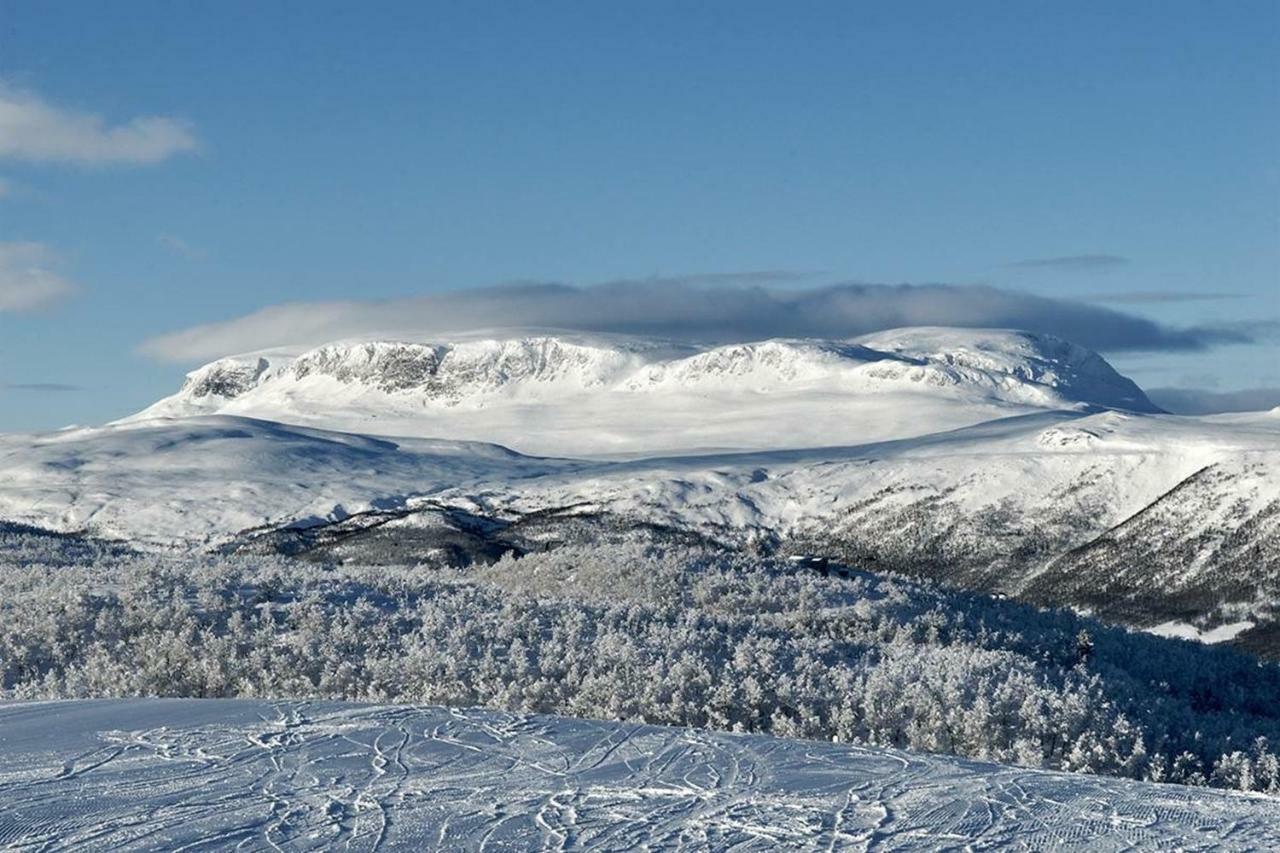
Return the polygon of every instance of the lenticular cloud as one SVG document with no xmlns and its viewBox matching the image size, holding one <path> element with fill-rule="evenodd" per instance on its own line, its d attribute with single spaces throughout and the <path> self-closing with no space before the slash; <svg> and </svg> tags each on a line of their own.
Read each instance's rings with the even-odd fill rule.
<svg viewBox="0 0 1280 853">
<path fill-rule="evenodd" d="M 384 301 L 299 302 L 270 306 L 233 320 L 197 326 L 152 338 L 140 347 L 144 353 L 164 360 L 194 361 L 280 346 L 316 345 L 335 340 L 374 336 L 443 335 L 489 330 L 530 328 L 643 335 L 717 343 L 780 337 L 842 338 L 905 326 L 951 326 L 973 328 L 1012 328 L 1049 333 L 1097 350 L 1196 350 L 1219 344 L 1251 342 L 1250 334 L 1240 329 L 1208 327 L 1172 328 L 1115 309 L 983 286 L 844 284 L 797 288 L 726 284 L 726 276 L 621 281 L 583 287 L 554 283 L 523 283 Z"/>
</svg>

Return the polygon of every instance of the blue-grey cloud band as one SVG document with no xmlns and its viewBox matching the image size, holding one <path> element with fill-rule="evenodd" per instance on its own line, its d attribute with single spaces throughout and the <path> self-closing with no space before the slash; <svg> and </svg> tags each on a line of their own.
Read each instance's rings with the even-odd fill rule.
<svg viewBox="0 0 1280 853">
<path fill-rule="evenodd" d="M 149 339 L 140 346 L 141 352 L 167 361 L 195 361 L 274 347 L 316 345 L 340 339 L 374 336 L 442 335 L 472 331 L 531 328 L 657 336 L 668 339 L 725 342 L 781 337 L 843 338 L 904 326 L 952 326 L 978 328 L 1013 328 L 1053 334 L 1100 351 L 1195 351 L 1219 345 L 1252 343 L 1264 331 L 1265 324 L 1173 327 L 1107 307 L 984 286 L 933 284 L 914 285 L 842 284 L 806 288 L 728 285 L 699 276 L 693 279 L 673 278 L 621 281 L 583 287 L 554 283 L 522 283 L 392 300 L 291 303 L 267 307 L 239 318 L 189 328 Z"/>
<path fill-rule="evenodd" d="M 23 383 L 0 383 L 0 390 L 45 393 L 58 393 L 80 391 L 80 386 L 62 383 L 33 382 Z"/>
<path fill-rule="evenodd" d="M 1157 405 L 1174 414 L 1196 415 L 1220 413 L 1262 411 L 1280 407 L 1280 387 L 1264 387 L 1225 391 L 1195 388 L 1164 387 L 1146 390 L 1148 397 Z"/>
<path fill-rule="evenodd" d="M 1104 302 L 1124 304 L 1166 304 L 1246 299 L 1249 295 L 1240 293 L 1214 292 L 1209 291 L 1199 292 L 1150 290 L 1148 291 L 1120 291 L 1109 293 L 1093 293 L 1079 298 L 1092 302 Z"/>
<path fill-rule="evenodd" d="M 1041 270 L 1067 272 L 1084 272 L 1109 270 L 1128 265 L 1129 261 L 1126 257 L 1108 254 L 1082 254 L 1066 256 L 1029 259 L 1008 263 L 1008 267 L 1031 270 Z"/>
</svg>

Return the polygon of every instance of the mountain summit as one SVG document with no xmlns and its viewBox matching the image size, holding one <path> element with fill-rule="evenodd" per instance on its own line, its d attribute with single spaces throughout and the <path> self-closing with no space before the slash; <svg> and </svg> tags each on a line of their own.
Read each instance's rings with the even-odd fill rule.
<svg viewBox="0 0 1280 853">
<path fill-rule="evenodd" d="M 302 352 L 273 351 L 221 359 L 191 372 L 181 390 L 130 419 L 227 414 L 367 433 L 496 441 L 524 452 L 564 455 L 651 453 L 853 444 L 919 435 L 1043 409 L 1111 408 L 1144 413 L 1159 412 L 1135 384 L 1118 373 L 1096 353 L 1050 336 L 1017 331 L 932 328 L 900 329 L 842 341 L 782 339 L 701 347 L 637 338 L 536 335 L 440 342 L 375 340 L 338 342 Z"/>
</svg>

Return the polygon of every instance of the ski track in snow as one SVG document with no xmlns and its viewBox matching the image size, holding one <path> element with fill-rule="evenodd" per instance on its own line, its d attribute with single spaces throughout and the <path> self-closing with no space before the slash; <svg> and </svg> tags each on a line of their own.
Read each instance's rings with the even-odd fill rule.
<svg viewBox="0 0 1280 853">
<path fill-rule="evenodd" d="M 0 705 L 0 847 L 18 850 L 548 850 L 1136 850 L 1242 850 L 1280 847 L 1280 800 L 1180 787 L 1028 770 L 949 758 L 805 741 L 474 710 L 421 707 L 226 700 L 92 700 Z"/>
</svg>

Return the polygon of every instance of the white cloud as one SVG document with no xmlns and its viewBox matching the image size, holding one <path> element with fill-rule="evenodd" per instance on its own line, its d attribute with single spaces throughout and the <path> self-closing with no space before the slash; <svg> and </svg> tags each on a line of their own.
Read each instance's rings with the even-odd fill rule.
<svg viewBox="0 0 1280 853">
<path fill-rule="evenodd" d="M 52 270 L 57 258 L 50 249 L 42 244 L 29 242 L 0 243 L 0 311 L 19 312 L 39 308 L 73 292 L 75 288 L 73 284 Z"/>
<path fill-rule="evenodd" d="M 674 339 L 726 342 L 788 336 L 842 338 L 895 327 L 925 325 L 1015 328 L 1054 334 L 1099 350 L 1193 350 L 1224 343 L 1249 343 L 1256 337 L 1249 328 L 1172 328 L 1109 308 L 982 286 L 843 284 L 801 289 L 760 287 L 754 274 L 619 281 L 584 288 L 558 284 L 518 284 L 394 300 L 296 303 L 271 306 L 236 319 L 194 327 L 153 338 L 141 344 L 143 353 L 166 360 L 194 361 L 280 346 L 309 346 L 346 338 L 378 336 L 407 338 L 496 329 L 553 329 L 651 335 Z"/>
<path fill-rule="evenodd" d="M 30 93 L 0 83 L 0 157 L 37 162 L 63 162 L 89 165 L 119 163 L 154 163 L 177 153 L 193 150 L 197 147 L 197 141 L 188 123 L 173 118 L 150 116 L 136 117 L 119 124 L 109 125 L 101 116 L 57 107 Z"/>
</svg>

